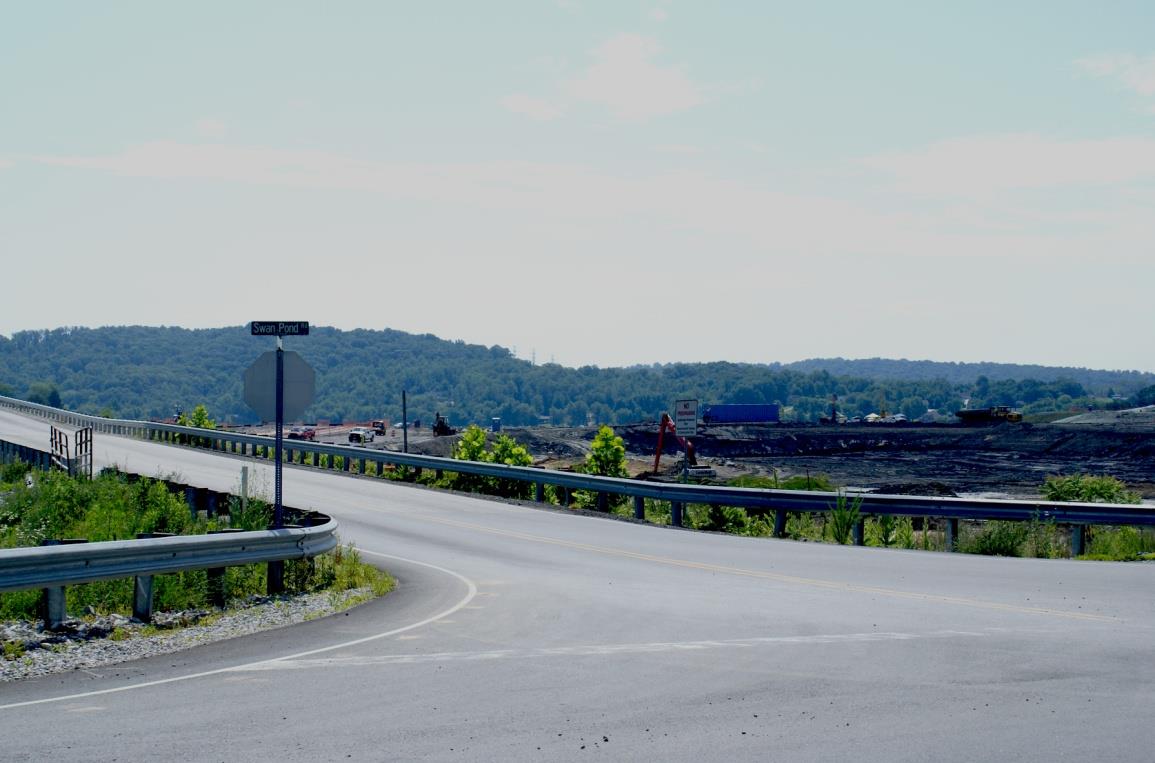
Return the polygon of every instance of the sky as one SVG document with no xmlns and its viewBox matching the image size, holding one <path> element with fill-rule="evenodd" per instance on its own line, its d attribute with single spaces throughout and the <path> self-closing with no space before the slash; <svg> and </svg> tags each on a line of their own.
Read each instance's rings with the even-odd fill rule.
<svg viewBox="0 0 1155 763">
<path fill-rule="evenodd" d="M 1155 321 L 1155 5 L 1149 2 L 652 2 L 564 0 L 469 2 L 8 2 L 0 30 L 0 334 L 70 325 L 240 326 L 251 320 L 306 320 L 317 326 L 398 330 L 508 348 L 526 360 L 606 367 L 684 361 L 781 362 L 831 356 L 1006 362 L 1155 371 L 1148 331 Z"/>
</svg>

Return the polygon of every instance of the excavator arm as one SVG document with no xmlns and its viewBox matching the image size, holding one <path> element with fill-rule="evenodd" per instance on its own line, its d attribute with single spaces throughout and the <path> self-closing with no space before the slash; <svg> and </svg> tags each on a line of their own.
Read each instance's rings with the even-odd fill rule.
<svg viewBox="0 0 1155 763">
<path fill-rule="evenodd" d="M 667 430 L 680 444 L 686 454 L 687 464 L 692 467 L 697 464 L 693 446 L 690 441 L 677 435 L 675 424 L 667 413 L 663 413 L 660 420 L 657 445 L 653 470 L 656 475 L 659 471 L 660 459 L 663 451 L 664 437 Z"/>
</svg>

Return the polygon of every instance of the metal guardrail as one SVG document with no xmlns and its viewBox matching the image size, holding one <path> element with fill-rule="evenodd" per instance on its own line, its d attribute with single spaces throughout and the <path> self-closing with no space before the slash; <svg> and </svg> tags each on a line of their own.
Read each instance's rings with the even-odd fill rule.
<svg viewBox="0 0 1155 763">
<path fill-rule="evenodd" d="M 536 485 L 535 499 L 542 501 L 544 484 L 562 489 L 563 502 L 568 502 L 570 490 L 580 490 L 633 497 L 635 516 L 642 517 L 644 498 L 671 502 L 676 525 L 686 503 L 739 507 L 753 514 L 775 514 L 775 534 L 783 535 L 787 512 L 825 512 L 836 506 L 837 493 L 662 483 L 503 465 L 296 440 L 285 443 L 286 463 L 303 461 L 303 454 L 312 454 L 315 465 L 325 456 L 331 470 L 341 457 L 341 469 L 347 471 L 357 461 L 363 474 L 367 463 L 477 475 L 522 481 Z M 947 546 L 952 549 L 959 519 L 1031 521 L 1038 520 L 1082 526 L 1099 524 L 1155 526 L 1155 509 L 1141 505 L 1052 502 L 1040 500 L 1011 500 L 863 494 L 859 511 L 864 515 L 928 516 L 949 518 Z M 156 423 L 104 419 L 55 409 L 0 396 L 0 406 L 101 431 L 168 442 L 197 442 L 209 450 L 259 458 L 272 457 L 274 438 Z M 860 527 L 855 540 L 862 539 Z M 1076 545 L 1081 548 L 1081 531 Z"/>
<path fill-rule="evenodd" d="M 0 591 L 36 589 L 147 575 L 166 574 L 190 570 L 209 569 L 272 561 L 309 558 L 329 551 L 337 545 L 336 531 L 338 523 L 330 519 L 323 524 L 313 527 L 186 536 L 9 549 L 0 550 Z"/>
<path fill-rule="evenodd" d="M 65 619 L 64 586 L 131 577 L 135 577 L 134 616 L 146 621 L 151 617 L 152 579 L 154 575 L 204 569 L 216 574 L 231 566 L 311 558 L 337 547 L 337 521 L 314 512 L 307 515 L 313 526 L 261 531 L 222 532 L 214 534 L 0 549 L 0 592 L 44 588 L 47 627 L 57 627 Z M 106 420 L 0 397 L 0 405 L 65 423 L 128 435 L 148 436 L 148 423 Z M 18 459 L 48 471 L 53 465 L 53 453 L 0 439 L 0 463 Z"/>
</svg>

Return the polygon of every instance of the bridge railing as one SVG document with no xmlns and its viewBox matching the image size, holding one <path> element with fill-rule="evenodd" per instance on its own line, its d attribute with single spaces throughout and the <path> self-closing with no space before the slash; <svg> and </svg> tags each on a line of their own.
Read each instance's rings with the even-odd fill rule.
<svg viewBox="0 0 1155 763">
<path fill-rule="evenodd" d="M 459 473 L 522 481 L 534 485 L 535 500 L 543 501 L 546 484 L 558 489 L 563 504 L 568 504 L 573 490 L 632 498 L 635 518 L 644 518 L 644 499 L 670 502 L 673 524 L 678 525 L 686 504 L 703 504 L 741 508 L 754 515 L 773 515 L 775 536 L 785 535 L 787 513 L 832 511 L 839 497 L 838 493 L 655 482 L 468 461 L 350 446 L 291 440 L 285 442 L 285 463 L 311 462 L 312 467 L 350 471 L 355 462 L 363 475 L 367 464 L 374 463 L 379 474 L 385 466 Z M 1083 554 L 1086 525 L 1126 525 L 1155 526 L 1155 508 L 1139 505 L 870 494 L 861 494 L 860 516 L 887 515 L 946 518 L 946 549 L 953 550 L 957 541 L 959 519 L 1055 522 L 1072 526 L 1072 551 Z M 272 458 L 274 438 L 240 433 L 184 427 L 171 424 L 103 419 L 1 397 L 0 406 L 110 433 L 194 446 L 249 457 Z M 856 543 L 864 542 L 862 519 L 853 533 Z"/>
</svg>

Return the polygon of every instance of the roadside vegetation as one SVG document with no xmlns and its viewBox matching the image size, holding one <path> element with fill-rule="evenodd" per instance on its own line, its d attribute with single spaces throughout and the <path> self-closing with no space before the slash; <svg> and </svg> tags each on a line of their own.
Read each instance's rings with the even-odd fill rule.
<svg viewBox="0 0 1155 763">
<path fill-rule="evenodd" d="M 28 466 L 17 462 L 0 467 L 0 548 L 39 546 L 45 539 L 84 538 L 91 542 L 132 539 L 140 533 L 200 534 L 228 527 L 249 530 L 268 528 L 272 507 L 265 501 L 251 498 L 243 509 L 238 498 L 233 500 L 229 515 L 209 518 L 192 514 L 182 497 L 171 494 L 163 482 L 149 479 L 131 480 L 120 474 L 106 472 L 91 480 L 73 478 L 59 472 L 31 472 Z M 285 581 L 287 594 L 329 590 L 335 592 L 364 588 L 379 596 L 393 587 L 391 578 L 364 562 L 354 548 L 346 546 L 311 560 L 286 561 Z M 92 611 L 101 614 L 131 614 L 133 581 L 128 578 L 67 587 L 67 605 L 70 612 Z M 156 576 L 154 584 L 154 608 L 160 612 L 209 607 L 207 575 L 203 570 Z M 258 596 L 266 592 L 266 564 L 229 567 L 224 575 L 226 600 Z M 39 590 L 0 593 L 0 620 L 36 619 Z"/>
<path fill-rule="evenodd" d="M 847 494 L 825 474 L 795 475 L 782 480 L 776 474 L 769 476 L 741 476 L 730 481 L 731 486 L 775 489 L 821 491 L 835 494 L 827 512 L 789 512 L 784 535 L 792 540 L 851 544 L 856 523 L 862 518 L 864 545 L 940 552 L 946 548 L 945 524 L 940 518 L 861 514 L 862 497 Z M 986 555 L 1045 558 L 1071 558 L 1069 527 L 1039 518 L 1024 522 L 1000 521 L 961 522 L 955 549 L 959 552 Z M 1117 503 L 1139 503 L 1139 494 L 1113 477 L 1080 474 L 1048 477 L 1039 490 L 1045 500 Z M 693 529 L 757 537 L 772 537 L 774 529 L 774 514 L 761 515 L 733 507 L 691 503 L 683 508 L 683 526 Z M 1133 527 L 1088 527 L 1089 541 L 1084 559 L 1125 561 L 1145 559 L 1155 553 L 1155 531 Z M 625 448 L 608 427 L 601 428 L 581 469 L 584 473 L 626 476 Z M 499 493 L 491 479 L 453 473 L 438 478 L 393 470 L 387 475 L 395 479 L 409 479 L 434 487 L 445 487 L 510 497 L 509 489 Z M 633 517 L 633 507 L 623 496 L 609 496 L 599 504 L 599 494 L 573 490 L 568 506 L 608 511 L 623 517 Z M 492 461 L 494 451 L 487 450 L 487 434 L 478 427 L 468 427 L 454 455 L 463 460 Z M 671 502 L 644 499 L 645 520 L 654 524 L 671 524 Z M 545 503 L 566 506 L 562 489 L 545 486 Z M 529 498 L 533 486 L 524 482 L 524 492 L 518 497 Z M 518 466 L 531 463 L 526 453 Z"/>
</svg>

